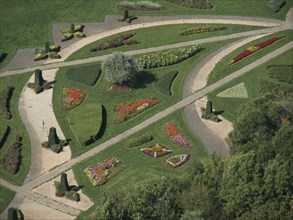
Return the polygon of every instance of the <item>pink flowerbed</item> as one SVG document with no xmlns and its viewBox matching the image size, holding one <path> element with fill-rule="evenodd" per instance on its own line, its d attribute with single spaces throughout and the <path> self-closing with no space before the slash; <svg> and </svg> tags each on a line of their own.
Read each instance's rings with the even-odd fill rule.
<svg viewBox="0 0 293 220">
<path fill-rule="evenodd" d="M 176 155 L 164 160 L 163 163 L 164 164 L 173 168 L 176 168 L 184 164 L 189 160 L 190 156 L 189 154 L 179 154 L 181 155 Z"/>
<path fill-rule="evenodd" d="M 187 140 L 181 133 L 180 131 L 173 122 L 169 122 L 164 125 L 164 130 L 167 135 L 169 135 L 172 140 L 173 141 L 179 143 L 181 145 L 191 146 L 189 142 Z"/>
<path fill-rule="evenodd" d="M 118 84 L 119 83 L 116 83 L 112 84 L 109 90 L 114 91 L 132 91 L 133 87 L 130 85 L 126 83 Z"/>
<path fill-rule="evenodd" d="M 125 168 L 126 167 L 122 166 L 120 162 L 117 158 L 113 157 L 111 158 L 109 158 L 101 162 L 99 162 L 91 166 L 86 168 L 84 171 L 89 179 L 90 182 L 92 186 L 102 185 L 104 184 L 111 178 L 118 174 L 121 170 Z"/>
<path fill-rule="evenodd" d="M 172 150 L 171 150 L 165 146 L 161 144 L 158 143 L 158 144 L 153 145 L 149 147 L 142 148 L 141 151 L 155 158 L 163 156 L 167 154 L 172 153 Z"/>
<path fill-rule="evenodd" d="M 78 88 L 74 88 L 73 87 L 69 88 L 63 88 L 63 105 L 65 110 L 69 110 L 74 108 L 82 103 L 86 94 Z"/>
<path fill-rule="evenodd" d="M 274 37 L 272 38 L 255 45 L 248 48 L 246 50 L 239 54 L 235 57 L 228 63 L 229 65 L 239 61 L 248 56 L 254 52 L 260 49 L 264 48 L 278 40 L 284 37 L 285 36 L 280 36 L 278 37 Z"/>
</svg>

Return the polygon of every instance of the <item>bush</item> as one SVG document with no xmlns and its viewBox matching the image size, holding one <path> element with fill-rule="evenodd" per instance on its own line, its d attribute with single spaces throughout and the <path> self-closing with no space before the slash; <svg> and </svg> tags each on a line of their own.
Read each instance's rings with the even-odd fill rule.
<svg viewBox="0 0 293 220">
<path fill-rule="evenodd" d="M 74 37 L 73 33 L 64 33 L 62 36 L 61 40 L 62 42 L 65 41 L 72 39 Z"/>
<path fill-rule="evenodd" d="M 171 3 L 174 4 L 186 7 L 197 9 L 212 9 L 213 7 L 212 3 L 207 0 L 166 0 L 166 1 Z"/>
<path fill-rule="evenodd" d="M 157 81 L 156 85 L 156 89 L 163 94 L 171 96 L 171 86 L 173 81 L 177 75 L 178 73 L 178 71 L 173 71 L 166 74 Z"/>
<path fill-rule="evenodd" d="M 65 73 L 66 78 L 77 82 L 83 84 L 90 86 L 91 86 L 95 85 L 99 77 L 101 72 L 100 65 L 95 64 L 93 65 L 83 66 L 69 69 L 68 71 L 67 69 L 66 75 Z"/>
<path fill-rule="evenodd" d="M 12 115 L 10 111 L 9 110 L 9 106 L 10 106 L 9 102 L 12 94 L 12 92 L 14 88 L 10 86 L 9 86 L 0 91 L 0 114 L 1 118 L 5 119 L 9 119 L 8 120 L 12 118 Z"/>
<path fill-rule="evenodd" d="M 17 209 L 13 207 L 10 207 L 8 210 L 8 215 L 7 220 L 18 220 L 17 213 Z"/>
<path fill-rule="evenodd" d="M 37 53 L 36 55 L 35 53 L 34 61 L 38 61 L 43 60 L 48 58 L 48 55 L 46 54 Z"/>
<path fill-rule="evenodd" d="M 80 200 L 80 195 L 73 190 L 69 190 L 71 191 L 66 191 L 65 194 L 66 198 L 67 198 L 74 201 L 79 202 Z"/>
<path fill-rule="evenodd" d="M 114 53 L 108 57 L 102 64 L 102 71 L 104 72 L 106 79 L 112 83 L 118 83 L 120 84 L 124 82 L 130 82 L 135 80 L 137 74 L 140 70 L 139 66 L 138 65 L 135 60 L 131 56 L 123 54 L 124 53 Z"/>
<path fill-rule="evenodd" d="M 84 26 L 85 25 L 75 25 L 74 27 L 74 31 L 77 32 L 83 32 Z"/>
<path fill-rule="evenodd" d="M 102 105 L 99 103 L 89 103 L 91 104 L 86 104 L 82 105 L 68 113 L 68 119 L 70 127 L 75 135 L 75 136 L 81 144 L 87 145 L 92 141 L 93 143 L 96 139 L 99 132 L 100 131 L 103 119 L 102 112 Z"/>
<path fill-rule="evenodd" d="M 62 57 L 56 52 L 49 52 L 48 54 L 49 58 L 54 59 L 59 59 Z"/>
<path fill-rule="evenodd" d="M 143 11 L 158 10 L 162 10 L 164 9 L 160 4 L 149 1 L 131 2 L 127 1 L 123 1 L 118 4 L 118 8 L 122 10 L 136 10 Z"/>
<path fill-rule="evenodd" d="M 65 196 L 66 192 L 69 191 L 70 188 L 68 182 L 67 178 L 67 174 L 66 173 L 62 173 L 61 176 L 60 182 L 56 181 L 54 182 L 56 190 L 55 194 L 57 197 L 61 197 Z"/>
<path fill-rule="evenodd" d="M 273 94 L 278 97 L 293 97 L 293 86 L 291 85 L 274 82 L 270 80 L 264 79 L 260 79 L 258 82 L 258 90 L 261 95 L 263 95 L 267 93 Z"/>
<path fill-rule="evenodd" d="M 16 135 L 14 142 L 9 146 L 5 150 L 0 158 L 0 169 L 5 171 L 11 174 L 15 174 L 18 172 L 21 160 L 21 137 L 18 135 Z"/>
<path fill-rule="evenodd" d="M 59 52 L 61 47 L 59 46 L 60 45 L 54 44 L 49 47 L 49 51 L 54 52 Z"/>
<path fill-rule="evenodd" d="M 202 113 L 202 118 L 205 119 L 210 120 L 215 122 L 219 122 L 220 121 L 218 117 L 218 116 L 213 113 L 212 105 L 212 101 L 207 101 L 206 109 L 204 109 L 204 111 Z"/>
<path fill-rule="evenodd" d="M 166 51 L 152 53 L 143 55 L 138 58 L 137 61 L 141 68 L 145 69 L 161 67 L 176 64 L 181 62 L 187 59 L 192 56 L 193 56 L 201 50 L 201 46 L 199 45 L 193 45 L 195 46 L 191 46 L 182 48 L 171 49 Z"/>
<path fill-rule="evenodd" d="M 74 37 L 78 38 L 82 38 L 86 36 L 85 35 L 83 32 L 78 31 L 73 34 L 74 36 Z"/>
<path fill-rule="evenodd" d="M 267 70 L 268 76 L 277 80 L 283 82 L 291 84 L 293 84 L 293 65 L 269 65 L 271 66 L 267 66 Z"/>
<path fill-rule="evenodd" d="M 151 141 L 155 139 L 154 138 L 152 135 L 146 134 L 144 135 L 143 135 L 135 139 L 134 139 L 128 143 L 127 147 L 131 147 L 129 148 L 139 146 L 146 143 Z"/>
<path fill-rule="evenodd" d="M 34 79 L 34 85 L 35 91 L 37 94 L 43 91 L 43 87 L 42 87 L 45 81 L 43 78 L 42 73 L 43 72 L 39 69 L 36 69 L 34 73 L 35 73 L 34 76 L 35 76 Z"/>
<path fill-rule="evenodd" d="M 285 0 L 271 0 L 266 4 L 268 5 L 266 5 L 269 10 L 275 13 L 279 11 L 283 6 L 285 4 Z"/>
</svg>

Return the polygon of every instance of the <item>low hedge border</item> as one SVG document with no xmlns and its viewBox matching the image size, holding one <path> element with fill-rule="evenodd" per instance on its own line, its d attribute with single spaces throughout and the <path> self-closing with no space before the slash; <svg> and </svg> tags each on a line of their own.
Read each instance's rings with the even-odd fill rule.
<svg viewBox="0 0 293 220">
<path fill-rule="evenodd" d="M 10 86 L 8 86 L 0 91 L 0 116 L 4 119 L 8 119 L 8 120 L 12 118 L 12 115 L 9 109 L 10 104 L 9 103 L 11 97 L 14 89 L 14 87 Z"/>
</svg>

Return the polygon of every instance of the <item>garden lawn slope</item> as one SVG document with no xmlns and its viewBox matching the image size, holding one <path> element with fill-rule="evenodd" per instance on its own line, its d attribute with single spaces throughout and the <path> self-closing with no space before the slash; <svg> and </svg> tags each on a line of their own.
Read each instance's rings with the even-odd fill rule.
<svg viewBox="0 0 293 220">
<path fill-rule="evenodd" d="M 66 78 L 89 86 L 93 86 L 97 81 L 100 75 L 101 70 L 100 69 L 100 65 L 96 64 L 93 65 L 76 67 L 74 68 L 70 68 L 66 73 Z"/>
<path fill-rule="evenodd" d="M 102 105 L 99 103 L 89 103 L 91 104 L 86 104 L 82 105 L 77 108 L 72 110 L 68 115 L 68 121 L 71 128 L 75 136 L 82 145 L 87 145 L 95 141 L 96 137 L 100 130 L 102 122 Z"/>
</svg>

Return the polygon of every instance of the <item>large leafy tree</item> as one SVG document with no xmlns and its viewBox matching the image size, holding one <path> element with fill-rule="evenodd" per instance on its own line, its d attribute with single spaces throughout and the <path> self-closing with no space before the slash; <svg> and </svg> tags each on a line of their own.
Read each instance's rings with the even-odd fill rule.
<svg viewBox="0 0 293 220">
<path fill-rule="evenodd" d="M 118 83 L 120 84 L 124 82 L 130 82 L 135 80 L 137 75 L 140 70 L 140 69 L 138 65 L 135 60 L 131 56 L 120 53 L 116 52 L 118 53 L 114 53 L 108 57 L 108 59 L 103 62 L 102 65 L 102 70 L 104 73 L 107 80 L 113 83 Z"/>
</svg>

